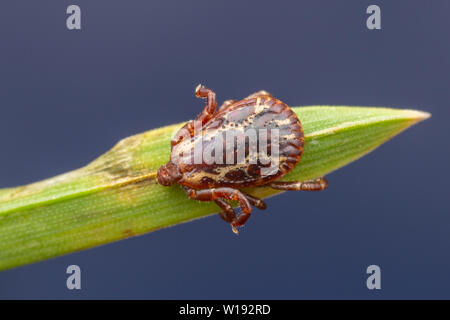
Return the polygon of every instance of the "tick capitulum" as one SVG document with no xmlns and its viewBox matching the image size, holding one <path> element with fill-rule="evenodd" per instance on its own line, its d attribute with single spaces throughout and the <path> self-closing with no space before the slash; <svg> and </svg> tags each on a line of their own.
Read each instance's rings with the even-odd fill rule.
<svg viewBox="0 0 450 320">
<path fill-rule="evenodd" d="M 195 91 L 197 97 L 206 99 L 206 106 L 196 119 L 188 122 L 178 131 L 172 140 L 170 161 L 158 169 L 158 182 L 165 187 L 177 183 L 181 184 L 190 198 L 201 201 L 214 201 L 222 210 L 219 214 L 226 222 L 230 223 L 234 232 L 238 233 L 237 228 L 244 225 L 250 216 L 253 206 L 263 210 L 267 207 L 264 201 L 243 192 L 242 188 L 254 186 L 268 186 L 276 190 L 319 191 L 327 189 L 328 183 L 324 177 L 309 181 L 275 181 L 291 171 L 300 161 L 304 146 L 304 136 L 301 124 L 295 113 L 285 104 L 264 91 L 260 91 L 238 101 L 228 99 L 217 109 L 216 95 L 213 91 L 199 84 Z M 237 216 L 229 201 L 239 201 L 241 211 Z M 202 151 L 199 159 L 198 146 Z M 235 138 L 243 143 L 235 143 Z M 232 139 L 228 140 L 229 135 Z"/>
</svg>

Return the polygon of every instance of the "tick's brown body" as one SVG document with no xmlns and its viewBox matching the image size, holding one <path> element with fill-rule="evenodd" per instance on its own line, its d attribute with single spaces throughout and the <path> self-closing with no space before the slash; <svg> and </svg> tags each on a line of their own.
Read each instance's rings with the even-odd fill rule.
<svg viewBox="0 0 450 320">
<path fill-rule="evenodd" d="M 275 181 L 292 170 L 300 160 L 304 146 L 304 137 L 301 124 L 295 113 L 285 104 L 264 91 L 257 92 L 240 101 L 228 100 L 217 110 L 216 94 L 203 86 L 198 86 L 196 90 L 196 96 L 208 99 L 205 108 L 195 121 L 191 121 L 178 131 L 171 143 L 172 149 L 170 161 L 158 170 L 158 180 L 160 184 L 167 186 L 177 182 L 184 187 L 189 197 L 201 201 L 215 201 L 222 210 L 220 216 L 232 225 L 233 231 L 237 232 L 236 227 L 243 226 L 251 214 L 251 205 L 264 210 L 267 206 L 263 201 L 247 194 L 239 189 L 251 186 L 269 186 L 275 189 L 284 190 L 295 190 L 316 191 L 323 190 L 328 186 L 325 178 L 303 182 L 283 182 Z M 231 130 L 243 132 L 250 129 L 257 130 L 264 129 L 267 133 L 267 159 L 260 159 L 256 162 L 251 159 L 248 144 L 245 144 L 245 157 L 243 161 L 230 163 L 225 161 L 227 156 L 233 159 L 238 159 L 236 148 L 227 148 L 224 144 L 223 159 L 220 163 L 203 163 L 196 164 L 194 160 L 194 145 L 200 141 L 204 149 L 210 144 L 214 144 L 218 136 Z M 267 172 L 262 170 L 269 168 L 274 142 L 278 145 L 277 165 Z M 242 212 L 237 216 L 227 200 L 238 200 Z M 278 134 L 276 139 L 270 135 L 275 128 Z M 194 130 L 195 125 L 200 126 L 200 130 Z"/>
</svg>

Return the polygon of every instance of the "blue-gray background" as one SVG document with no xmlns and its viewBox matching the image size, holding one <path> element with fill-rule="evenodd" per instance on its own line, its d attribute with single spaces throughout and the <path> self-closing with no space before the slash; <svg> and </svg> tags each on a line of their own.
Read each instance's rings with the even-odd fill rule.
<svg viewBox="0 0 450 320">
<path fill-rule="evenodd" d="M 450 82 L 449 1 L 198 1 L 21 0 L 3 1 L 0 7 L 0 187 L 10 187 L 35 181 L 81 167 L 105 151 L 121 138 L 157 127 L 193 118 L 204 104 L 194 97 L 194 88 L 200 82 L 214 89 L 220 100 L 243 97 L 263 88 L 292 105 L 333 104 L 408 107 L 433 112 L 432 118 L 410 129 L 362 159 L 330 175 L 330 187 L 324 194 L 287 193 L 268 200 L 268 211 L 256 212 L 238 238 L 218 217 L 207 218 L 104 246 L 0 273 L 0 298 L 285 298 L 450 298 L 450 265 L 449 158 Z M 75 263 L 82 268 L 82 291 L 67 291 L 65 268 Z M 365 27 L 366 7 L 377 3 L 382 9 L 382 30 L 370 31 Z M 78 4 L 82 11 L 82 31 L 68 31 L 65 25 L 68 4 Z M 382 272 L 382 290 L 370 292 L 366 287 L 366 267 L 372 264 L 380 265 Z"/>
</svg>

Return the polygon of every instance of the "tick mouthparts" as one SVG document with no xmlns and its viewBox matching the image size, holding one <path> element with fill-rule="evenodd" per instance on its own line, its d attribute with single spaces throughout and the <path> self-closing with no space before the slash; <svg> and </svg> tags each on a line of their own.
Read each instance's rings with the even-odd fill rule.
<svg viewBox="0 0 450 320">
<path fill-rule="evenodd" d="M 166 165 L 162 165 L 158 170 L 157 175 L 157 179 L 160 184 L 164 186 L 169 186 L 173 184 L 178 181 L 181 177 L 178 167 L 172 162 L 170 160 Z"/>
<path fill-rule="evenodd" d="M 168 169 L 166 165 L 162 165 L 158 170 L 157 177 L 158 182 L 162 185 L 165 186 L 169 186 L 173 184 L 175 182 L 173 178 L 170 174 Z"/>
</svg>

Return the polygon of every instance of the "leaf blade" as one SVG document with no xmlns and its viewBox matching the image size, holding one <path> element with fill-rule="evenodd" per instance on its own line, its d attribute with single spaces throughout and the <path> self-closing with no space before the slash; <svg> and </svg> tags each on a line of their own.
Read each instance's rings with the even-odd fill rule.
<svg viewBox="0 0 450 320">
<path fill-rule="evenodd" d="M 114 148 L 83 168 L 40 182 L 22 187 L 0 190 L 0 270 L 38 261 L 148 232 L 215 213 L 219 210 L 214 203 L 201 203 L 189 200 L 179 187 L 164 188 L 156 183 L 156 169 L 168 160 L 170 152 L 170 139 L 182 124 L 178 124 L 149 131 L 120 141 Z M 413 110 L 359 107 L 313 107 L 293 108 L 302 122 L 305 133 L 305 152 L 298 166 L 282 180 L 306 180 L 327 174 L 361 157 L 415 123 L 427 118 L 429 114 Z M 267 188 L 248 189 L 255 195 L 265 197 L 278 193 Z"/>
</svg>

